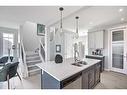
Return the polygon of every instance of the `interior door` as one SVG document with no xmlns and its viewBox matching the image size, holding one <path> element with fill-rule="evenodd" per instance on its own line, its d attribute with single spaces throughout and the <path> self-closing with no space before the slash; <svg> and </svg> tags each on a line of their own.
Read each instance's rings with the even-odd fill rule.
<svg viewBox="0 0 127 95">
<path fill-rule="evenodd" d="M 111 41 L 112 39 L 111 46 L 111 70 L 113 71 L 122 73 L 127 74 L 127 58 L 126 54 L 127 56 L 126 49 L 126 43 L 127 45 L 126 38 L 126 29 L 114 29 L 116 30 L 112 30 L 111 33 L 111 39 L 112 37 Z"/>
</svg>

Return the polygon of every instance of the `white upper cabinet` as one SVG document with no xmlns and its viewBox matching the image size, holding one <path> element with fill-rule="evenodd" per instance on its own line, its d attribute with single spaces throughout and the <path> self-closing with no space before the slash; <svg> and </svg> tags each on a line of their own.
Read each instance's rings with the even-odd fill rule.
<svg viewBox="0 0 127 95">
<path fill-rule="evenodd" d="M 97 31 L 95 32 L 88 32 L 88 48 L 95 49 L 102 49 L 103 47 L 104 38 L 103 35 L 104 31 Z"/>
<path fill-rule="evenodd" d="M 88 32 L 88 48 L 94 48 L 95 47 L 94 44 L 95 43 L 94 40 L 95 39 L 94 34 L 93 32 Z"/>
<path fill-rule="evenodd" d="M 102 49 L 103 47 L 103 40 L 104 42 L 103 35 L 103 31 L 99 31 L 95 32 L 95 43 L 96 41 L 95 46 L 96 50 L 97 48 Z"/>
</svg>

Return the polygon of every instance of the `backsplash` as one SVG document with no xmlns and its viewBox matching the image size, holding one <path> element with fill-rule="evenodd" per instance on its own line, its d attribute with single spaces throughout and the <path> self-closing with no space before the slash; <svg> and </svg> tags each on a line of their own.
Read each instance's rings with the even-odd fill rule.
<svg viewBox="0 0 127 95">
<path fill-rule="evenodd" d="M 88 54 L 91 55 L 103 55 L 103 51 L 105 50 L 101 49 L 89 49 L 89 50 Z"/>
</svg>

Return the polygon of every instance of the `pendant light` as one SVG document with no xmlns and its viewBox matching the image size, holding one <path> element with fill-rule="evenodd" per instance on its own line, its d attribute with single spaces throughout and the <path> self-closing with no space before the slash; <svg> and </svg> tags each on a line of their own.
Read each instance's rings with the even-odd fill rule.
<svg viewBox="0 0 127 95">
<path fill-rule="evenodd" d="M 76 21 L 76 38 L 80 37 L 79 36 L 78 25 L 78 21 L 79 17 L 77 16 L 75 17 Z"/>
<path fill-rule="evenodd" d="M 60 32 L 62 32 L 62 27 L 63 29 L 62 22 L 62 13 L 64 9 L 65 8 L 61 7 L 59 8 L 60 14 Z"/>
</svg>

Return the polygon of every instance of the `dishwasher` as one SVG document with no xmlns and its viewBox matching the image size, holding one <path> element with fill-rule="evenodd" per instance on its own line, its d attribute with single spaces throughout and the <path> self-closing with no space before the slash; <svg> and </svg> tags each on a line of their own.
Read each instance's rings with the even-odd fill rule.
<svg viewBox="0 0 127 95">
<path fill-rule="evenodd" d="M 69 80 L 67 82 L 64 88 L 62 89 L 82 89 L 82 78 L 81 74 L 79 75 L 78 75 L 74 77 L 73 77 Z"/>
</svg>

